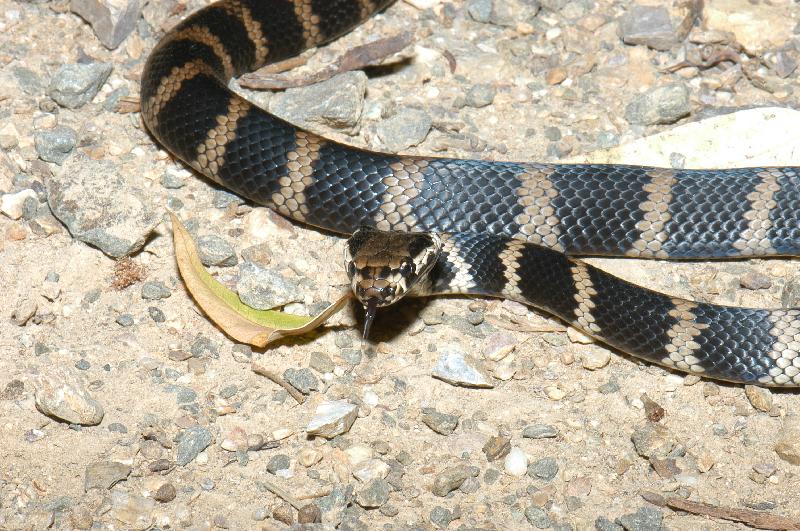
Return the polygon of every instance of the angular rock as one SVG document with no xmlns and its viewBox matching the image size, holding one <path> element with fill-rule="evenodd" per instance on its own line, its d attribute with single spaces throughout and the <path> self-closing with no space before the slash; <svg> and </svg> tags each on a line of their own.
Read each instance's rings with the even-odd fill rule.
<svg viewBox="0 0 800 531">
<path fill-rule="evenodd" d="M 774 449 L 778 456 L 783 460 L 793 465 L 800 465 L 800 415 L 794 414 L 789 414 L 783 420 L 783 425 Z"/>
<path fill-rule="evenodd" d="M 124 524 L 130 529 L 141 530 L 149 529 L 154 524 L 154 517 L 153 512 L 155 508 L 155 500 L 117 490 L 111 490 L 111 515 Z"/>
<path fill-rule="evenodd" d="M 356 493 L 356 503 L 362 507 L 367 508 L 376 508 L 381 506 L 388 502 L 390 490 L 390 486 L 386 480 L 378 478 L 370 481 L 360 490 Z"/>
<path fill-rule="evenodd" d="M 752 406 L 757 410 L 764 412 L 769 412 L 772 408 L 773 402 L 771 393 L 769 389 L 752 385 L 745 385 L 745 393 Z"/>
<path fill-rule="evenodd" d="M 653 49 L 665 51 L 670 49 L 678 43 L 678 39 L 667 9 L 663 7 L 635 5 L 620 19 L 619 32 L 624 43 L 632 45 L 645 45 Z"/>
<path fill-rule="evenodd" d="M 356 419 L 358 412 L 358 406 L 344 400 L 322 402 L 317 408 L 313 417 L 306 428 L 306 432 L 310 435 L 315 435 L 327 438 L 332 438 L 348 431 Z"/>
<path fill-rule="evenodd" d="M 370 458 L 360 463 L 354 467 L 352 473 L 355 478 L 362 482 L 367 482 L 377 478 L 384 479 L 386 478 L 391 470 L 390 466 L 382 460 Z"/>
<path fill-rule="evenodd" d="M 286 279 L 274 269 L 263 267 L 251 262 L 243 262 L 239 269 L 239 278 L 236 288 L 242 302 L 255 309 L 266 310 L 303 300 L 303 294 L 298 285 Z"/>
<path fill-rule="evenodd" d="M 649 422 L 641 426 L 637 427 L 631 437 L 633 443 L 636 451 L 639 455 L 645 458 L 664 458 L 669 452 L 675 446 L 676 442 L 669 430 L 660 424 Z"/>
<path fill-rule="evenodd" d="M 630 123 L 644 125 L 671 124 L 690 113 L 691 109 L 688 90 L 683 84 L 675 83 L 654 88 L 641 95 L 637 96 L 625 109 L 625 119 Z"/>
<path fill-rule="evenodd" d="M 101 1 L 97 0 L 71 0 L 70 10 L 78 15 L 89 23 L 98 38 L 107 49 L 116 49 L 133 30 L 141 12 L 142 4 L 140 0 Z"/>
<path fill-rule="evenodd" d="M 55 175 L 47 180 L 48 201 L 53 214 L 66 225 L 73 237 L 98 248 L 106 254 L 114 258 L 119 258 L 136 252 L 142 248 L 147 238 L 161 221 L 161 210 L 153 205 L 144 192 L 126 182 L 119 168 L 110 161 L 97 161 L 86 159 L 77 161 L 73 158 Z"/>
<path fill-rule="evenodd" d="M 91 101 L 98 92 L 109 76 L 113 68 L 110 63 L 90 63 L 86 64 L 74 64 L 61 66 L 51 80 L 47 91 L 49 96 L 61 106 L 72 109 L 78 108 Z"/>
<path fill-rule="evenodd" d="M 459 488 L 467 478 L 473 476 L 468 466 L 461 465 L 449 468 L 436 475 L 432 488 L 432 493 L 437 496 L 443 497 L 452 491 Z"/>
<path fill-rule="evenodd" d="M 418 109 L 404 108 L 392 116 L 380 122 L 376 130 L 378 136 L 386 150 L 390 152 L 398 152 L 419 144 L 425 140 L 432 125 L 432 117 L 424 111 Z"/>
<path fill-rule="evenodd" d="M 646 506 L 640 508 L 634 513 L 623 515 L 615 521 L 627 531 L 660 531 L 663 515 L 661 511 L 653 507 Z"/>
<path fill-rule="evenodd" d="M 442 413 L 432 408 L 423 408 L 421 418 L 422 422 L 435 432 L 444 435 L 449 435 L 453 433 L 457 426 L 459 421 L 459 416 Z"/>
<path fill-rule="evenodd" d="M 35 404 L 38 410 L 48 416 L 73 424 L 92 426 L 99 424 L 105 414 L 102 405 L 94 399 L 84 387 L 79 377 L 70 373 L 66 368 L 54 369 L 51 373 L 41 375 L 36 382 Z"/>
<path fill-rule="evenodd" d="M 183 431 L 176 449 L 176 456 L 175 461 L 180 466 L 184 466 L 192 461 L 204 450 L 212 443 L 212 434 L 205 428 L 201 426 L 194 426 Z"/>
<path fill-rule="evenodd" d="M 494 436 L 489 439 L 483 447 L 483 451 L 486 456 L 488 461 L 491 462 L 506 457 L 511 450 L 510 438 L 499 436 Z"/>
<path fill-rule="evenodd" d="M 319 389 L 319 383 L 316 377 L 311 370 L 307 368 L 297 369 L 289 368 L 284 371 L 283 378 L 292 386 L 303 394 L 308 395 L 313 391 Z"/>
<path fill-rule="evenodd" d="M 269 101 L 269 108 L 272 113 L 301 127 L 312 129 L 319 125 L 352 132 L 356 130 L 362 111 L 367 82 L 367 76 L 360 70 L 339 74 L 326 81 L 305 87 L 291 88 L 282 93 L 277 94 Z"/>
<path fill-rule="evenodd" d="M 108 490 L 117 483 L 124 480 L 128 477 L 132 470 L 130 466 L 117 462 L 100 462 L 94 463 L 86 467 L 84 483 L 84 490 L 88 492 L 91 489 L 95 488 Z"/>
<path fill-rule="evenodd" d="M 215 235 L 205 235 L 197 238 L 196 242 L 199 255 L 202 263 L 206 266 L 230 267 L 236 265 L 238 261 L 234 248 L 227 240 Z"/>
<path fill-rule="evenodd" d="M 447 345 L 442 348 L 442 352 L 432 372 L 433 376 L 453 385 L 482 388 L 490 388 L 494 387 L 490 377 L 480 362 L 465 353 L 457 345 Z"/>
</svg>

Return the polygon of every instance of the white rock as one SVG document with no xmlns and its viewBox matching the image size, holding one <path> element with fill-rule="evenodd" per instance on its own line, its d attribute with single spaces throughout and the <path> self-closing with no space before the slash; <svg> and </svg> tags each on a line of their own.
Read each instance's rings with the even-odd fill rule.
<svg viewBox="0 0 800 531">
<path fill-rule="evenodd" d="M 0 200 L 0 212 L 12 219 L 16 220 L 23 216 L 23 208 L 25 201 L 29 198 L 36 199 L 37 197 L 36 193 L 31 189 L 25 189 L 19 192 L 11 194 L 3 194 Z"/>
<path fill-rule="evenodd" d="M 367 459 L 354 468 L 352 472 L 353 476 L 360 481 L 366 483 L 373 479 L 385 479 L 390 471 L 390 466 L 386 463 L 379 459 Z"/>
<path fill-rule="evenodd" d="M 353 445 L 345 450 L 344 452 L 348 457 L 349 463 L 352 467 L 373 457 L 373 449 L 364 445 Z"/>
<path fill-rule="evenodd" d="M 608 365 L 611 355 L 607 350 L 600 348 L 590 348 L 585 352 L 583 353 L 582 366 L 588 370 L 598 370 Z"/>
<path fill-rule="evenodd" d="M 104 410 L 101 404 L 93 399 L 82 383 L 81 379 L 65 368 L 56 368 L 47 374 L 43 374 L 37 378 L 36 384 L 35 403 L 38 410 L 44 414 L 72 424 L 91 426 L 99 424 L 102 420 L 104 415 Z"/>
<path fill-rule="evenodd" d="M 299 451 L 297 457 L 299 463 L 306 467 L 310 467 L 322 460 L 323 454 L 319 451 L 313 448 L 306 447 Z"/>
<path fill-rule="evenodd" d="M 527 473 L 528 461 L 527 455 L 518 447 L 513 447 L 504 459 L 504 470 L 509 474 L 515 477 L 522 477 Z"/>
<path fill-rule="evenodd" d="M 760 166 L 792 166 L 797 164 L 797 154 L 800 150 L 800 111 L 786 108 L 768 107 L 746 110 L 693 122 L 607 150 L 596 151 L 569 159 L 569 162 L 593 163 L 636 164 L 670 167 L 670 154 L 677 152 L 686 155 L 685 166 L 689 168 L 718 168 Z"/>
<path fill-rule="evenodd" d="M 332 438 L 348 431 L 354 422 L 358 414 L 358 406 L 343 400 L 337 401 L 327 401 L 320 404 L 317 408 L 313 417 L 305 429 L 309 435 L 316 435 L 328 438 Z"/>
<path fill-rule="evenodd" d="M 442 354 L 432 372 L 433 376 L 453 385 L 469 387 L 488 388 L 495 387 L 488 374 L 480 362 L 465 353 L 456 345 L 445 345 L 442 350 Z"/>
</svg>

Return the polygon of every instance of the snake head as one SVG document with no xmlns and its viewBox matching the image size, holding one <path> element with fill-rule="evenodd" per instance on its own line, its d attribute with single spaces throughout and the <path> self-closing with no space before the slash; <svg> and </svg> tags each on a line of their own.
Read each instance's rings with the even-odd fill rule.
<svg viewBox="0 0 800 531">
<path fill-rule="evenodd" d="M 388 306 L 398 301 L 426 277 L 436 263 L 441 250 L 441 240 L 436 234 L 383 231 L 372 228 L 362 227 L 349 238 L 345 247 L 345 265 L 353 293 L 366 310 L 364 335 L 366 339 L 377 308 Z"/>
</svg>

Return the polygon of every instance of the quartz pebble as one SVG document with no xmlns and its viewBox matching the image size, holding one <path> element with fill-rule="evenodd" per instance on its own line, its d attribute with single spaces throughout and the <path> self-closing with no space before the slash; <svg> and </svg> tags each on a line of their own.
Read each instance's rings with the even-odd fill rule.
<svg viewBox="0 0 800 531">
<path fill-rule="evenodd" d="M 527 473 L 528 467 L 528 457 L 519 447 L 513 447 L 506 456 L 504 462 L 504 470 L 513 477 L 522 477 Z"/>
<path fill-rule="evenodd" d="M 358 406 L 343 400 L 337 401 L 327 401 L 322 403 L 317 407 L 313 417 L 308 424 L 305 431 L 310 435 L 316 435 L 327 438 L 332 438 L 348 431 L 354 422 L 358 414 Z"/>
<path fill-rule="evenodd" d="M 458 385 L 467 387 L 490 388 L 494 387 L 490 377 L 480 362 L 463 352 L 458 346 L 452 345 L 447 345 L 442 348 L 442 352 L 433 371 L 433 376 L 454 385 Z"/>
</svg>

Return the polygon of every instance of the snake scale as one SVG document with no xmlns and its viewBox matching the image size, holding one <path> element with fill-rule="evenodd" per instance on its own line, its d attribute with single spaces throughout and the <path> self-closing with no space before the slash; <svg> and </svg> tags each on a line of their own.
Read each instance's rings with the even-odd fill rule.
<svg viewBox="0 0 800 531">
<path fill-rule="evenodd" d="M 394 155 L 373 152 L 337 143 L 299 129 L 240 98 L 226 87 L 231 78 L 332 40 L 390 4 L 391 0 L 222 0 L 192 14 L 165 35 L 152 52 L 143 71 L 141 89 L 142 116 L 151 133 L 168 150 L 203 175 L 242 196 L 300 222 L 348 235 L 364 225 L 386 230 L 441 233 L 441 252 L 431 272 L 418 290 L 421 294 L 466 293 L 505 297 L 546 310 L 588 334 L 624 352 L 661 365 L 715 379 L 772 386 L 800 386 L 800 311 L 751 309 L 707 304 L 674 298 L 628 283 L 574 258 L 579 255 L 679 258 L 745 257 L 800 254 L 800 168 L 785 167 L 708 170 L 684 170 L 633 166 L 520 163 Z"/>
</svg>

